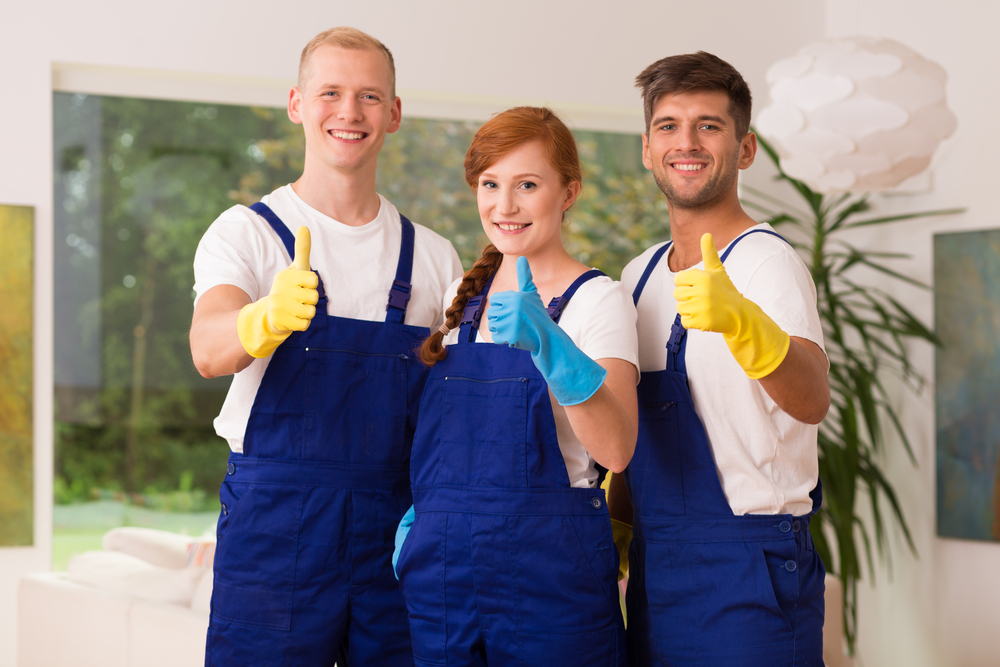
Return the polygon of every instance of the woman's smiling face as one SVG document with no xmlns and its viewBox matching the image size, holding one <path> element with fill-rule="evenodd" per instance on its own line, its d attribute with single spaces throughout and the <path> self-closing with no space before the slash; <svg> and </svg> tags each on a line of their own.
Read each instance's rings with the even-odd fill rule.
<svg viewBox="0 0 1000 667">
<path fill-rule="evenodd" d="M 562 246 L 561 233 L 563 213 L 573 203 L 580 189 L 579 182 L 564 183 L 562 177 L 552 164 L 542 142 L 536 139 L 514 149 L 487 168 L 479 177 L 477 187 L 478 206 L 484 230 L 492 244 L 505 255 L 530 256 L 549 249 L 553 243 Z"/>
</svg>

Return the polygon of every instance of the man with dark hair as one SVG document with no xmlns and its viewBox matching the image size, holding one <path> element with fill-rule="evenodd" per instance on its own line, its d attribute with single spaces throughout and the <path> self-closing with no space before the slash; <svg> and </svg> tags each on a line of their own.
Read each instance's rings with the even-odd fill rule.
<svg viewBox="0 0 1000 667">
<path fill-rule="evenodd" d="M 289 93 L 288 117 L 305 129 L 304 172 L 296 182 L 279 188 L 251 206 L 233 206 L 214 221 L 201 240 L 194 261 L 196 298 L 190 338 L 194 364 L 204 377 L 235 375 L 215 426 L 231 450 L 222 488 L 206 665 L 414 665 L 406 609 L 390 564 L 395 527 L 410 503 L 409 460 L 417 409 L 427 372 L 415 352 L 431 328 L 440 326 L 443 293 L 462 271 L 452 244 L 432 231 L 406 219 L 375 188 L 378 157 L 386 135 L 399 129 L 402 114 L 391 53 L 380 41 L 354 28 L 337 27 L 317 35 L 302 52 L 297 85 Z"/>
<path fill-rule="evenodd" d="M 757 224 L 741 207 L 737 192 L 738 171 L 752 165 L 758 143 L 750 131 L 751 95 L 744 79 L 731 65 L 710 54 L 701 52 L 659 60 L 636 77 L 645 105 L 646 133 L 642 135 L 644 163 L 668 200 L 672 241 L 652 247 L 625 267 L 621 281 L 632 288 L 637 307 L 640 356 L 640 431 L 635 455 L 624 475 L 612 479 L 611 511 L 616 520 L 634 524 L 627 592 L 629 664 L 774 666 L 822 665 L 824 570 L 811 541 L 807 522 L 819 505 L 817 427 L 829 408 L 828 366 L 811 275 L 794 250 L 766 224 Z"/>
</svg>

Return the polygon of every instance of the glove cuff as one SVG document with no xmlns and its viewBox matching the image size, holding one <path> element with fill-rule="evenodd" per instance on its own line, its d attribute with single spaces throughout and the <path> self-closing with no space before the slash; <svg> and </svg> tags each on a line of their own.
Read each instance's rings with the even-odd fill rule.
<svg viewBox="0 0 1000 667">
<path fill-rule="evenodd" d="M 591 359 L 574 345 L 572 349 L 576 351 L 571 363 L 556 364 L 548 373 L 542 372 L 554 397 L 559 405 L 564 407 L 577 405 L 586 402 L 600 389 L 606 379 L 607 371 L 595 361 Z"/>
<path fill-rule="evenodd" d="M 786 356 L 790 347 L 790 336 L 777 325 L 759 306 L 749 301 L 748 314 L 740 323 L 740 331 L 733 335 L 724 334 L 724 338 L 732 354 L 750 379 L 756 380 L 765 377 L 778 368 Z"/>
<path fill-rule="evenodd" d="M 240 310 L 237 320 L 237 330 L 240 341 L 247 353 L 254 358 L 263 358 L 271 355 L 274 351 L 291 333 L 274 333 L 270 331 L 267 320 L 267 306 L 266 301 L 268 297 L 264 297 L 256 302 L 246 305 Z"/>
</svg>

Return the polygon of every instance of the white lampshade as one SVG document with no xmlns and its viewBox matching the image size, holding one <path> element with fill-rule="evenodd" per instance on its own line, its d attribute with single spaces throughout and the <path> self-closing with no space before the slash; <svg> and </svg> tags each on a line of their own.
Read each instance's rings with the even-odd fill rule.
<svg viewBox="0 0 1000 667">
<path fill-rule="evenodd" d="M 804 182 L 818 192 L 867 192 L 890 188 L 927 168 L 940 141 L 953 133 L 957 125 L 954 114 L 946 107 L 945 92 L 946 73 L 941 66 L 926 59 L 899 42 L 883 38 L 851 37 L 818 42 L 805 47 L 795 56 L 775 62 L 767 72 L 772 104 L 759 112 L 754 128 L 778 150 L 782 169 L 790 176 Z"/>
</svg>

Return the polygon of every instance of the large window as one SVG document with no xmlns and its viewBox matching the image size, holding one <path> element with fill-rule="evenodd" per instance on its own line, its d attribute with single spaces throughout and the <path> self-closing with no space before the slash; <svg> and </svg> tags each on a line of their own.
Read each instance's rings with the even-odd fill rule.
<svg viewBox="0 0 1000 667">
<path fill-rule="evenodd" d="M 284 110 L 54 93 L 55 234 L 55 469 L 54 560 L 57 570 L 76 552 L 99 547 L 102 532 L 119 525 L 142 525 L 198 534 L 213 527 L 218 510 L 217 491 L 225 469 L 227 444 L 215 435 L 212 424 L 228 389 L 229 379 L 204 380 L 193 368 L 187 338 L 193 304 L 193 255 L 200 237 L 219 213 L 237 203 L 249 204 L 300 175 L 304 142 L 300 128 L 288 122 Z M 567 217 L 566 240 L 572 253 L 616 278 L 628 260 L 668 234 L 665 202 L 642 165 L 638 136 L 596 132 L 577 132 L 586 179 L 582 195 Z M 477 123 L 407 118 L 400 132 L 389 136 L 381 155 L 378 187 L 404 214 L 452 239 L 468 269 L 484 243 L 474 195 L 464 182 L 462 162 Z"/>
</svg>

